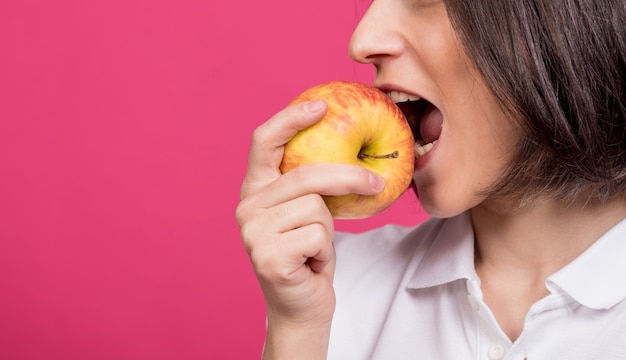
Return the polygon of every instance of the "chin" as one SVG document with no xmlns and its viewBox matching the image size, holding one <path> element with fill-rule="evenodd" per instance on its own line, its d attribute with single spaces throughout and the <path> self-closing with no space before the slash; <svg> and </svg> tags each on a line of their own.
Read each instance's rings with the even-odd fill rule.
<svg viewBox="0 0 626 360">
<path fill-rule="evenodd" d="M 439 206 L 432 206 L 426 205 L 422 202 L 422 207 L 424 210 L 430 217 L 442 219 L 443 218 L 451 218 L 461 214 L 470 208 L 446 208 Z"/>
<path fill-rule="evenodd" d="M 413 182 L 411 185 L 411 189 L 415 192 L 422 208 L 431 218 L 449 218 L 454 217 L 470 209 L 473 206 L 465 205 L 465 203 L 453 195 L 445 192 L 438 193 L 432 189 L 421 189 Z"/>
</svg>

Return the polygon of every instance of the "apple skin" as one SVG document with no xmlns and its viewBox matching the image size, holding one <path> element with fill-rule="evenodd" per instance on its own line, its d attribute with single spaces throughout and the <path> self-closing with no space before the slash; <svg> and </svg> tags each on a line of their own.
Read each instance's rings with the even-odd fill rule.
<svg viewBox="0 0 626 360">
<path fill-rule="evenodd" d="M 350 194 L 339 196 L 322 196 L 334 219 L 356 219 L 369 217 L 384 211 L 405 192 L 411 183 L 414 169 L 414 140 L 411 129 L 402 111 L 380 90 L 372 86 L 356 82 L 336 80 L 313 86 L 295 98 L 291 103 L 301 103 L 323 98 L 328 106 L 328 111 L 321 121 L 299 132 L 286 144 L 280 170 L 285 173 L 303 164 L 318 163 L 332 163 L 349 164 L 362 166 L 382 176 L 385 180 L 385 189 L 377 195 Z"/>
</svg>

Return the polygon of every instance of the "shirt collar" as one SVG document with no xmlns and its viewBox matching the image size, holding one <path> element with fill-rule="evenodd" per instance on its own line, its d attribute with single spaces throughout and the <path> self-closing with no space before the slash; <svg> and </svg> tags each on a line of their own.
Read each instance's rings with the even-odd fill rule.
<svg viewBox="0 0 626 360">
<path fill-rule="evenodd" d="M 469 211 L 455 217 L 441 220 L 438 229 L 430 246 L 421 260 L 408 284 L 408 288 L 420 289 L 440 285 L 460 279 L 472 279 L 477 278 L 474 266 L 474 236 Z"/>
<path fill-rule="evenodd" d="M 593 309 L 609 309 L 626 298 L 626 286 L 622 286 L 626 273 L 626 218 L 612 228 L 576 259 L 546 279 L 546 286 L 552 293 L 565 293 L 584 306 Z M 433 241 L 418 265 L 408 284 L 408 288 L 424 288 L 441 285 L 460 279 L 477 279 L 474 264 L 474 236 L 469 213 L 467 212 L 456 217 L 442 220 Z"/>
<path fill-rule="evenodd" d="M 595 242 L 583 253 L 568 265 L 546 279 L 546 286 L 553 292 L 564 292 L 582 305 L 595 310 L 610 308 L 626 298 L 626 287 L 623 282 L 626 277 L 626 261 L 624 257 L 626 253 L 626 220 L 622 220 Z"/>
</svg>

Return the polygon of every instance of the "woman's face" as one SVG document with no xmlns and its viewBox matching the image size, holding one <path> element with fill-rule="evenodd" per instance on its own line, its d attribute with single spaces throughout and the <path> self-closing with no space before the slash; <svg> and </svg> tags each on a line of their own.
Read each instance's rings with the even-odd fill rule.
<svg viewBox="0 0 626 360">
<path fill-rule="evenodd" d="M 512 125 L 506 118 L 493 96 L 466 55 L 450 24 L 444 4 L 441 0 L 375 0 L 362 18 L 351 39 L 350 52 L 354 60 L 363 63 L 373 64 L 376 70 L 375 86 L 388 93 L 395 102 L 419 98 L 423 100 L 401 105 L 405 112 L 419 141 L 417 145 L 414 178 L 423 208 L 433 217 L 448 217 L 456 215 L 481 203 L 485 199 L 477 194 L 492 185 L 499 179 L 511 158 L 518 137 Z"/>
</svg>

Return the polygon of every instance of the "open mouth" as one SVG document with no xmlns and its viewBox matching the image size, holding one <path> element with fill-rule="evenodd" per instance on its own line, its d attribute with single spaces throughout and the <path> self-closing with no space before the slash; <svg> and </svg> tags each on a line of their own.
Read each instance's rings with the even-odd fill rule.
<svg viewBox="0 0 626 360">
<path fill-rule="evenodd" d="M 412 130 L 416 142 L 415 147 L 415 157 L 421 157 L 430 151 L 438 141 L 441 131 L 443 120 L 443 116 L 438 108 L 426 100 L 412 95 L 396 91 L 391 91 L 386 93 L 396 104 L 404 114 Z"/>
</svg>

